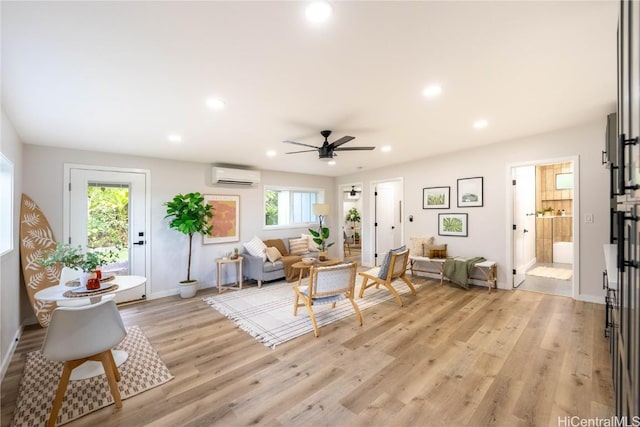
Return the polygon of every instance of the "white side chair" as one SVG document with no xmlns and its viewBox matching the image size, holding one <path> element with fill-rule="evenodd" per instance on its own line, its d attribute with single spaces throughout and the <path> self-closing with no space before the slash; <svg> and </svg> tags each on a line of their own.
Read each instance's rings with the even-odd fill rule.
<svg viewBox="0 0 640 427">
<path fill-rule="evenodd" d="M 60 278 L 59 284 L 62 285 L 66 284 L 67 282 L 78 278 L 83 271 L 79 269 L 74 269 L 67 267 L 63 267 Z M 75 307 L 87 305 L 91 303 L 89 298 L 78 298 L 74 300 L 59 301 L 56 303 L 58 307 Z M 115 294 L 102 296 L 102 300 L 111 300 L 115 298 Z"/>
<path fill-rule="evenodd" d="M 42 348 L 43 357 L 53 361 L 64 361 L 64 366 L 47 426 L 54 426 L 62 403 L 72 370 L 86 361 L 91 360 L 101 362 L 105 372 L 117 408 L 122 408 L 122 403 L 117 384 L 120 379 L 120 374 L 113 358 L 111 350 L 123 340 L 126 335 L 126 331 L 114 300 L 105 300 L 98 303 L 77 307 L 60 307 L 54 310 Z"/>
</svg>

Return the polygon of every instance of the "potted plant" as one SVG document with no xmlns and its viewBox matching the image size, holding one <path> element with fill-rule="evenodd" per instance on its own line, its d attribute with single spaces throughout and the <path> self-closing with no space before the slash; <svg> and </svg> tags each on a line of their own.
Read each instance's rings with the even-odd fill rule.
<svg viewBox="0 0 640 427">
<path fill-rule="evenodd" d="M 74 247 L 62 242 L 57 242 L 55 249 L 45 253 L 45 257 L 38 260 L 43 266 L 48 267 L 60 263 L 69 268 L 82 270 L 83 274 L 79 277 L 81 286 L 87 286 L 90 279 L 94 278 L 98 279 L 97 287 L 99 288 L 99 272 L 98 268 L 109 262 L 111 262 L 117 259 L 117 252 L 112 250 L 104 251 L 88 251 L 84 254 L 80 246 Z"/>
<path fill-rule="evenodd" d="M 171 201 L 164 203 L 167 207 L 167 213 L 165 217 L 169 219 L 169 227 L 189 236 L 189 247 L 186 280 L 179 281 L 180 296 L 183 298 L 193 297 L 197 290 L 197 280 L 192 280 L 190 276 L 193 235 L 197 233 L 204 235 L 210 235 L 213 227 L 208 221 L 213 215 L 212 210 L 212 206 L 204 203 L 204 197 L 198 192 L 184 194 L 177 194 Z"/>
<path fill-rule="evenodd" d="M 315 242 L 318 247 L 319 251 L 319 260 L 324 261 L 327 257 L 327 249 L 333 245 L 334 245 L 334 242 L 327 243 L 327 239 L 329 238 L 329 228 L 325 227 L 321 225 L 317 231 L 310 228 L 308 230 L 313 237 L 313 241 Z"/>
</svg>

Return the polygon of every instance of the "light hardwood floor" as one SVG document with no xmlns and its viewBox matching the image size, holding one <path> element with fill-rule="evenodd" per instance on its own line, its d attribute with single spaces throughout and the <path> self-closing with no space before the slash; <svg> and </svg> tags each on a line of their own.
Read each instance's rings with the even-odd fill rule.
<svg viewBox="0 0 640 427">
<path fill-rule="evenodd" d="M 405 307 L 399 308 L 393 299 L 364 311 L 364 327 L 359 327 L 352 317 L 322 328 L 318 339 L 311 333 L 272 349 L 266 348 L 198 298 L 215 291 L 202 291 L 190 301 L 171 297 L 120 308 L 125 324 L 140 326 L 176 378 L 169 383 L 124 401 L 122 410 L 107 406 L 68 425 L 75 426 L 229 426 L 255 424 L 294 426 L 558 426 L 558 416 L 607 417 L 612 413 L 612 391 L 608 345 L 603 335 L 604 306 L 559 297 L 522 291 L 499 291 L 488 294 L 485 287 L 474 287 L 466 291 L 428 279 L 414 277 L 414 283 L 422 285 L 416 296 L 404 296 Z M 2 384 L 2 425 L 10 424 L 26 353 L 40 348 L 45 333 L 32 326 L 25 331 Z"/>
</svg>

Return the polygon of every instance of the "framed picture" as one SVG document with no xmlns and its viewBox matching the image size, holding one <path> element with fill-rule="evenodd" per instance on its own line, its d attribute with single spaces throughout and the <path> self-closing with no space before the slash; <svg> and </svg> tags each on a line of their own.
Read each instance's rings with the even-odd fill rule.
<svg viewBox="0 0 640 427">
<path fill-rule="evenodd" d="M 213 226 L 212 232 L 210 236 L 203 236 L 203 244 L 215 244 L 239 241 L 240 207 L 240 195 L 204 195 L 205 202 L 213 207 L 213 217 L 209 219 L 209 224 Z"/>
<path fill-rule="evenodd" d="M 438 234 L 444 236 L 453 236 L 468 237 L 468 215 L 465 213 L 448 214 L 450 213 L 440 213 L 438 216 Z"/>
<path fill-rule="evenodd" d="M 479 207 L 483 206 L 483 177 L 475 177 L 471 178 L 457 179 L 457 207 Z"/>
<path fill-rule="evenodd" d="M 423 188 L 423 209 L 450 209 L 450 186 L 445 187 L 431 187 Z"/>
</svg>

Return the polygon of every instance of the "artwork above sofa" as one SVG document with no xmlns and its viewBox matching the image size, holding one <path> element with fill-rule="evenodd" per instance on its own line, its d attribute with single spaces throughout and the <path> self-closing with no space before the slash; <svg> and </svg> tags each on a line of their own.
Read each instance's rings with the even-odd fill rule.
<svg viewBox="0 0 640 427">
<path fill-rule="evenodd" d="M 304 257 L 318 257 L 317 248 L 309 235 L 304 234 L 299 237 L 263 240 L 256 237 L 244 244 L 243 259 L 243 273 L 246 278 L 256 280 L 260 288 L 263 281 L 270 281 L 285 278 L 289 283 L 298 279 L 299 275 L 298 269 L 292 268 L 293 264 L 299 261 Z"/>
</svg>

